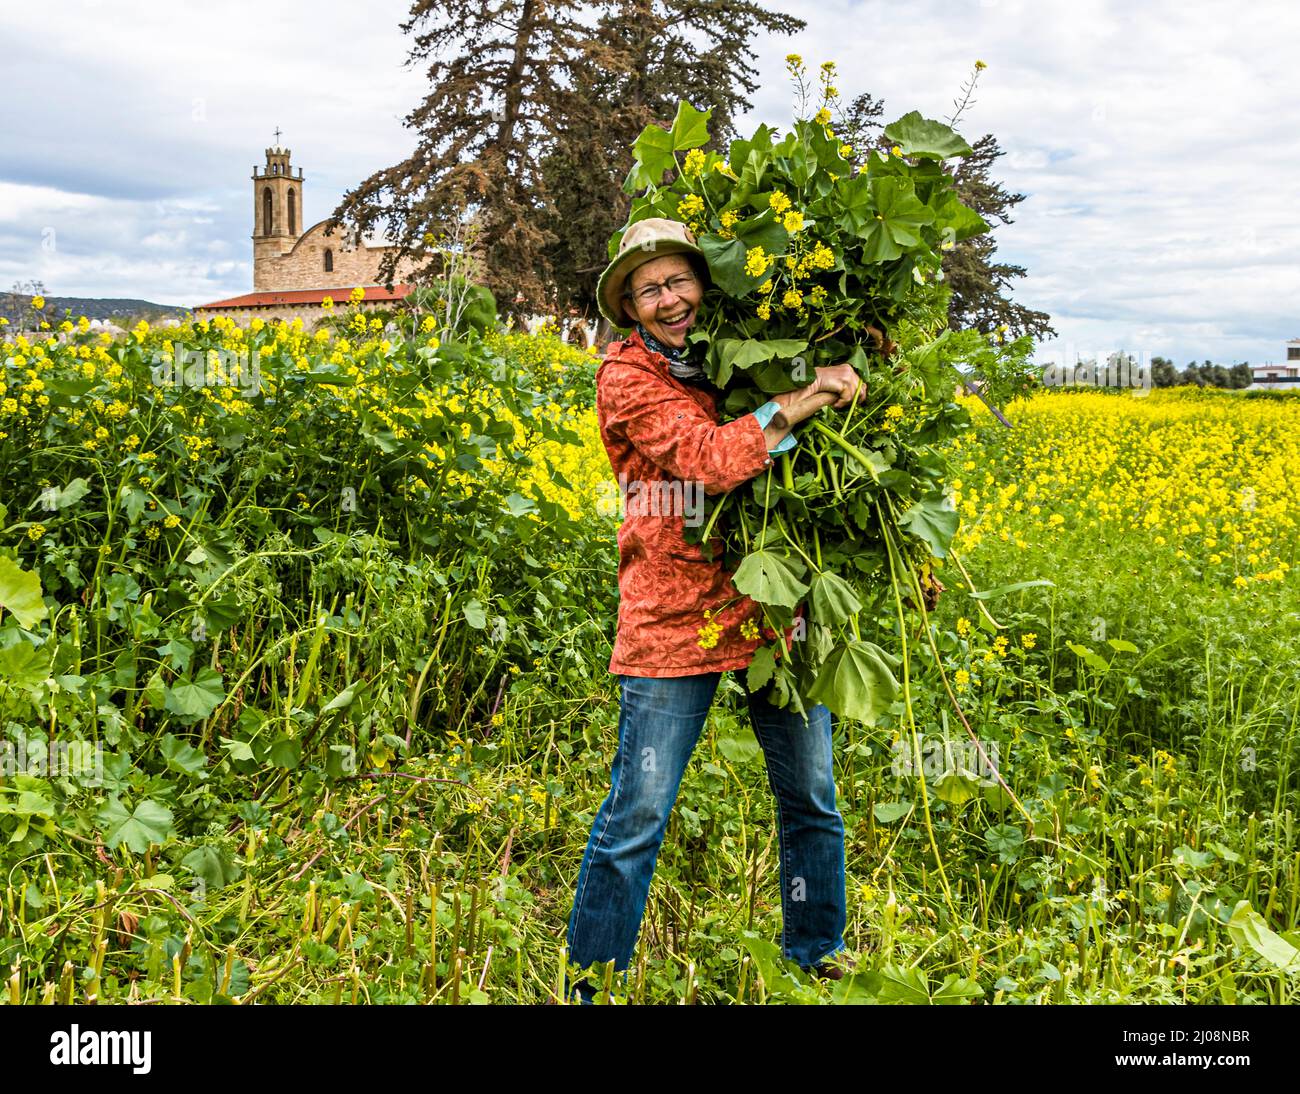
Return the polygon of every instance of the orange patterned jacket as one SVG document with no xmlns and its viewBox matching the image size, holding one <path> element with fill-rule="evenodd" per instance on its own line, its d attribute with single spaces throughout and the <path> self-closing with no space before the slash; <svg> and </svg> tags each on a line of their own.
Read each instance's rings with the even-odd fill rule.
<svg viewBox="0 0 1300 1094">
<path fill-rule="evenodd" d="M 620 603 L 609 673 L 650 677 L 673 677 L 746 668 L 756 649 L 776 633 L 763 627 L 760 606 L 737 592 L 721 560 L 721 540 L 714 536 L 715 561 L 707 561 L 698 545 L 689 544 L 683 536 L 688 519 L 695 528 L 704 524 L 704 495 L 725 494 L 765 471 L 772 464 L 761 424 L 750 414 L 721 425 L 715 393 L 671 376 L 666 357 L 649 349 L 634 328 L 626 339 L 610 343 L 596 374 L 596 405 L 601 438 L 619 486 L 625 516 L 618 531 Z M 710 649 L 701 645 L 701 628 L 710 622 L 722 627 Z M 758 626 L 760 637 L 744 638 L 739 628 L 749 618 Z"/>
</svg>

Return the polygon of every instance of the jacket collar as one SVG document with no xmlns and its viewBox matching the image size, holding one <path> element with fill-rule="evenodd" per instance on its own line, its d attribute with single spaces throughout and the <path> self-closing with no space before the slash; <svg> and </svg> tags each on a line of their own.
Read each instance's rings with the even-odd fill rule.
<svg viewBox="0 0 1300 1094">
<path fill-rule="evenodd" d="M 650 347 L 634 325 L 620 345 L 632 347 L 636 355 L 647 361 L 657 373 L 689 390 L 706 392 L 711 395 L 716 395 L 718 390 L 712 383 L 706 380 L 700 383 L 696 383 L 673 376 L 668 367 L 668 358 L 662 353 Z"/>
</svg>

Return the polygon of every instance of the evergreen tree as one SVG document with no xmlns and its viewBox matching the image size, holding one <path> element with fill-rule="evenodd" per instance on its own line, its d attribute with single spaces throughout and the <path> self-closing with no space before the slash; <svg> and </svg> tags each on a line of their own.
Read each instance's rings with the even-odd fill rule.
<svg viewBox="0 0 1300 1094">
<path fill-rule="evenodd" d="M 554 241 L 547 250 L 561 312 L 571 309 L 584 319 L 597 313 L 594 288 L 608 260 L 607 242 L 626 222 L 632 199 L 621 188 L 633 164 L 632 145 L 648 123 L 669 127 L 683 98 L 699 110 L 710 110 L 710 141 L 704 148 L 725 152 L 736 133 L 733 119 L 751 106 L 748 97 L 758 89 L 751 42 L 758 31 L 787 35 L 804 29 L 805 21 L 741 0 L 617 0 L 605 8 L 579 53 L 571 59 L 572 81 L 564 111 L 568 123 L 542 165 L 547 189 L 555 200 L 541 224 Z M 609 334 L 607 322 L 600 321 L 601 341 Z"/>
<path fill-rule="evenodd" d="M 995 261 L 997 245 L 993 230 L 959 242 L 945 257 L 943 269 L 952 293 L 949 309 L 950 322 L 956 327 L 989 331 L 1006 324 L 1012 337 L 1028 334 L 1039 340 L 1057 336 L 1047 313 L 1028 308 L 1010 299 L 1007 293 L 1013 280 L 1026 276 L 1025 266 Z M 990 177 L 996 159 L 1004 154 L 993 134 L 985 134 L 972 145 L 973 153 L 958 160 L 953 175 L 959 199 L 976 210 L 994 229 L 999 224 L 1012 224 L 1011 209 L 1025 199 L 1025 194 L 1011 193 Z"/>
<path fill-rule="evenodd" d="M 377 172 L 346 194 L 332 216 L 330 226 L 361 235 L 387 221 L 389 239 L 396 245 L 381 265 L 380 278 L 391 285 L 398 260 L 409 257 L 420 264 L 416 277 L 441 275 L 441 261 L 428 252 L 428 244 L 471 216 L 478 225 L 478 255 L 485 283 L 506 311 L 521 319 L 554 303 L 545 249 L 550 240 L 538 222 L 548 200 L 538 160 L 564 126 L 566 67 L 586 32 L 577 19 L 578 4 L 571 0 L 493 0 L 466 6 L 447 0 L 415 0 L 402 30 L 415 39 L 406 64 L 428 60 L 429 92 L 403 123 L 417 134 L 417 147 L 405 161 Z"/>
</svg>

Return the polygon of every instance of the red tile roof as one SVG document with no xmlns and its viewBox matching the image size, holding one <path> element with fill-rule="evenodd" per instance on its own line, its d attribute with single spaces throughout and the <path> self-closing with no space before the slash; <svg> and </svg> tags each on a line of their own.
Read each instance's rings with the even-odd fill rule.
<svg viewBox="0 0 1300 1094">
<path fill-rule="evenodd" d="M 320 304 L 329 295 L 337 306 L 347 306 L 352 289 L 345 287 L 328 288 L 254 292 L 231 298 L 197 306 L 195 310 L 203 309 L 207 310 Z M 365 286 L 363 301 L 391 301 L 403 299 L 413 288 L 408 284 L 396 284 L 391 291 L 383 286 Z"/>
</svg>

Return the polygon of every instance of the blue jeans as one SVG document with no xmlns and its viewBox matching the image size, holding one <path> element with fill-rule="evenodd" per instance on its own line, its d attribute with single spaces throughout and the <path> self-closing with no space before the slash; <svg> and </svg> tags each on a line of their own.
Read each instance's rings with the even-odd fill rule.
<svg viewBox="0 0 1300 1094">
<path fill-rule="evenodd" d="M 715 672 L 672 678 L 620 676 L 621 698 L 618 747 L 612 764 L 611 787 L 596 816 L 579 871 L 567 935 L 569 961 L 582 968 L 614 959 L 616 970 L 626 971 L 631 962 L 657 857 L 688 760 L 701 733 L 722 674 Z M 844 824 L 836 805 L 832 746 L 833 716 L 823 704 L 809 709 L 808 718 L 776 707 L 746 689 L 752 727 L 764 753 L 769 783 L 776 799 L 779 828 L 783 955 L 806 970 L 845 949 L 843 934 L 846 924 Z M 583 1002 L 589 1002 L 595 988 L 580 979 L 576 986 Z M 744 689 L 745 672 L 735 674 Z"/>
</svg>

